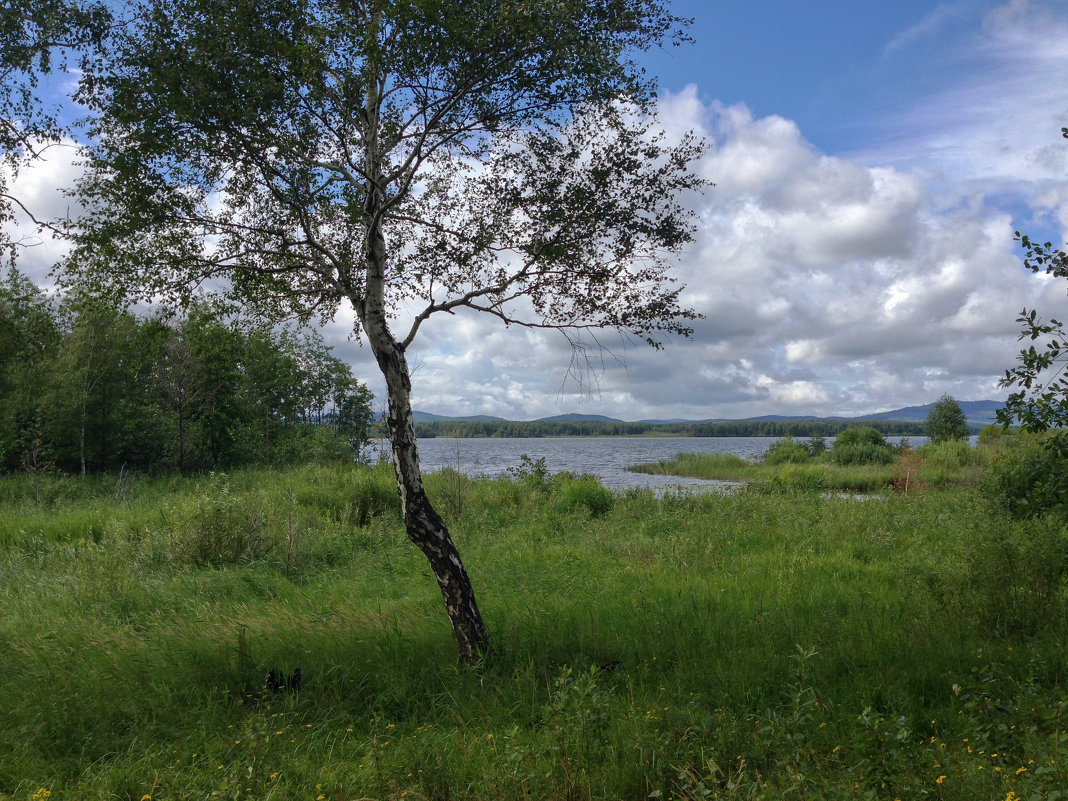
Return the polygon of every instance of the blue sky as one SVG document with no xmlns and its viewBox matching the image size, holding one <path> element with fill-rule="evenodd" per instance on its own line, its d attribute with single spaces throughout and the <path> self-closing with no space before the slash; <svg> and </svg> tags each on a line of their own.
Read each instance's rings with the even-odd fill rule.
<svg viewBox="0 0 1068 801">
<path fill-rule="evenodd" d="M 611 351 L 580 384 L 568 379 L 569 348 L 558 336 L 499 327 L 492 321 L 465 314 L 425 325 L 411 353 L 415 407 L 440 414 L 492 414 L 518 420 L 576 411 L 629 419 L 743 417 L 765 414 L 856 414 L 930 402 L 947 392 L 964 401 L 1006 396 L 996 383 L 1018 352 L 1016 315 L 1024 305 L 1066 319 L 1066 283 L 1037 278 L 1023 270 L 1013 231 L 1018 228 L 1059 243 L 1068 239 L 1068 143 L 1059 134 L 1068 121 L 1068 4 L 1062 0 L 989 0 L 866 2 L 841 0 L 718 2 L 674 0 L 673 11 L 694 18 L 692 45 L 644 55 L 641 62 L 661 80 L 660 120 L 669 131 L 698 130 L 712 145 L 698 169 L 717 185 L 693 205 L 700 221 L 696 240 L 677 265 L 687 286 L 684 299 L 704 314 L 691 341 L 673 342 L 661 353 L 607 336 Z M 55 191 L 77 172 L 69 157 L 58 156 L 23 176 L 22 193 L 43 209 L 63 207 Z M 371 356 L 348 339 L 353 316 L 342 313 L 324 333 L 376 391 L 382 391 Z M 60 245 L 49 243 L 25 253 L 23 268 L 42 280 Z"/>
<path fill-rule="evenodd" d="M 948 82 L 965 79 L 970 72 L 983 67 L 976 48 L 980 47 L 983 18 L 999 3 L 983 0 L 946 3 L 907 1 L 888 3 L 824 0 L 802 3 L 762 0 L 743 3 L 679 0 L 671 5 L 677 15 L 694 19 L 690 31 L 696 42 L 694 46 L 662 49 L 642 60 L 664 89 L 677 92 L 690 84 L 698 85 L 701 96 L 728 104 L 745 103 L 756 116 L 780 115 L 796 121 L 814 147 L 834 154 L 867 149 L 876 141 L 893 137 L 899 111 L 942 91 Z"/>
</svg>

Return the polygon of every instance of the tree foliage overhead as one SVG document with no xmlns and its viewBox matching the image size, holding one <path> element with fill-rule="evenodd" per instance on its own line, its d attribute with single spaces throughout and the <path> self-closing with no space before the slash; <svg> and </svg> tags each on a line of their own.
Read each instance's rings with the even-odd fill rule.
<svg viewBox="0 0 1068 801">
<path fill-rule="evenodd" d="M 1068 335 L 1062 322 L 1052 318 L 1046 321 L 1039 317 L 1037 310 L 1024 308 L 1017 320 L 1021 327 L 1020 340 L 1029 340 L 1033 343 L 1019 353 L 1016 366 L 1007 370 L 999 386 L 1018 388 L 1008 396 L 1005 407 L 997 412 L 997 421 L 1005 427 L 1017 422 L 1024 430 L 1037 431 L 1068 426 L 1068 376 L 1064 373 L 1068 362 Z M 1042 272 L 1057 278 L 1068 278 L 1068 251 L 1055 248 L 1051 242 L 1039 243 L 1017 231 L 1016 236 L 1025 251 L 1024 266 L 1036 273 Z M 1062 136 L 1068 140 L 1068 128 L 1062 128 Z"/>
<path fill-rule="evenodd" d="M 933 405 L 928 415 L 925 426 L 925 432 L 932 442 L 938 443 L 953 440 L 966 440 L 970 434 L 966 416 L 957 401 L 950 395 L 944 394 Z"/>
<path fill-rule="evenodd" d="M 91 177 L 83 188 L 91 202 L 90 243 L 70 267 L 133 296 L 183 295 L 199 284 L 224 277 L 241 301 L 255 300 L 275 313 L 332 313 L 348 299 L 362 318 L 381 305 L 391 318 L 404 304 L 416 312 L 396 340 L 408 345 L 428 316 L 468 307 L 520 324 L 567 328 L 611 326 L 649 338 L 688 330 L 663 258 L 687 242 L 691 229 L 678 197 L 702 184 L 687 169 L 702 147 L 690 138 L 669 144 L 649 119 L 650 88 L 622 54 L 678 35 L 678 21 L 651 0 L 480 0 L 460 6 L 447 0 L 349 2 L 150 0 L 134 6 L 86 102 L 101 114 Z M 378 247 L 388 248 L 388 260 L 368 285 L 368 262 Z M 381 302 L 374 278 L 384 282 Z"/>
<path fill-rule="evenodd" d="M 41 156 L 48 147 L 59 142 L 67 131 L 58 99 L 52 102 L 42 100 L 41 89 L 49 74 L 63 70 L 92 50 L 99 48 L 108 29 L 110 14 L 103 3 L 66 0 L 0 0 L 0 224 L 10 220 L 16 207 L 22 207 L 21 201 L 10 193 L 10 183 L 25 163 Z M 0 246 L 10 247 L 11 243 L 0 232 Z"/>
</svg>

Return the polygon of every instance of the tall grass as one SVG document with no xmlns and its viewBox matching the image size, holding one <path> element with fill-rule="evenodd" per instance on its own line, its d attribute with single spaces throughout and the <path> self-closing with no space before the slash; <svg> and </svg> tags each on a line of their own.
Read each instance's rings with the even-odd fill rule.
<svg viewBox="0 0 1068 801">
<path fill-rule="evenodd" d="M 985 468 L 999 455 L 998 447 L 986 445 L 974 448 L 961 441 L 927 444 L 915 449 L 906 447 L 893 456 L 891 449 L 865 446 L 848 451 L 848 459 L 837 458 L 833 451 L 813 455 L 800 443 L 785 439 L 777 442 L 760 461 L 750 462 L 729 453 L 681 453 L 669 460 L 631 466 L 631 471 L 665 475 L 678 475 L 713 480 L 756 482 L 769 482 L 780 487 L 834 491 L 871 492 L 893 488 L 899 490 L 965 485 L 974 486 L 981 482 Z M 869 451 L 888 458 L 888 463 L 863 456 Z"/>
<path fill-rule="evenodd" d="M 669 460 L 632 466 L 631 471 L 665 475 L 678 475 L 705 479 L 738 482 L 771 482 L 779 486 L 803 489 L 867 492 L 888 488 L 896 474 L 894 466 L 871 464 L 856 464 L 845 466 L 832 463 L 827 456 L 799 461 L 787 459 L 773 459 L 769 462 L 749 462 L 733 454 L 714 453 L 681 453 Z"/>
<path fill-rule="evenodd" d="M 459 668 L 438 592 L 422 558 L 405 539 L 389 471 L 317 467 L 282 472 L 256 471 L 134 487 L 120 503 L 108 486 L 67 492 L 51 526 L 18 499 L 0 551 L 0 792 L 5 798 L 138 799 L 230 798 L 391 799 L 1006 798 L 1048 797 L 1065 784 L 1066 588 L 1038 570 L 1057 534 L 995 515 L 971 490 L 888 497 L 875 503 L 767 488 L 721 495 L 608 495 L 591 479 L 571 476 L 457 482 L 446 473 L 429 477 L 429 487 L 453 530 L 479 594 L 497 649 L 476 669 Z M 266 674 L 293 677 L 300 668 L 300 688 L 267 686 Z M 81 523 L 91 519 L 100 531 L 87 537 Z"/>
</svg>

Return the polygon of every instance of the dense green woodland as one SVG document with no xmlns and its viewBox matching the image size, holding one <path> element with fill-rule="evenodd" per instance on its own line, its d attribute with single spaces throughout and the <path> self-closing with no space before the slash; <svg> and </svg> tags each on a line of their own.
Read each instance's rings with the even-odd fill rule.
<svg viewBox="0 0 1068 801">
<path fill-rule="evenodd" d="M 432 421 L 415 423 L 418 437 L 503 438 L 578 436 L 636 436 L 663 435 L 705 437 L 736 437 L 834 436 L 859 424 L 856 420 L 753 420 L 698 423 L 637 423 L 593 421 Z M 863 421 L 863 425 L 874 428 L 885 435 L 920 436 L 925 435 L 925 422 L 880 421 Z"/>
<path fill-rule="evenodd" d="M 0 283 L 0 471 L 42 472 L 53 469 L 77 472 L 128 469 L 183 472 L 255 464 L 290 463 L 312 459 L 349 457 L 365 439 L 371 416 L 371 393 L 312 331 L 269 328 L 235 321 L 207 305 L 194 306 L 185 316 L 141 315 L 87 296 L 67 296 L 60 302 L 48 297 L 13 267 Z"/>
</svg>

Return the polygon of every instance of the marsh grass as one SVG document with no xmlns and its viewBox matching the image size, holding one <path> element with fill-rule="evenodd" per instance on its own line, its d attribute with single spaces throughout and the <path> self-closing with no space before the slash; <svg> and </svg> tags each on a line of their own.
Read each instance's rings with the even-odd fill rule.
<svg viewBox="0 0 1068 801">
<path fill-rule="evenodd" d="M 606 501 L 597 483 L 578 476 L 523 476 L 465 483 L 461 504 L 441 503 L 475 583 L 497 650 L 476 668 L 459 668 L 438 593 L 423 559 L 405 538 L 388 470 L 322 466 L 162 482 L 132 481 L 121 503 L 107 482 L 59 488 L 48 518 L 0 479 L 9 506 L 0 553 L 0 795 L 27 800 L 43 789 L 54 799 L 321 798 L 533 799 L 876 798 L 1050 798 L 1066 784 L 1065 635 L 1068 631 L 1063 575 L 1042 568 L 1057 552 L 1061 528 L 1001 519 L 970 489 L 884 498 L 875 504 L 774 487 L 710 496 L 633 491 Z M 289 676 L 301 669 L 300 690 L 268 688 L 267 671 Z M 435 498 L 456 497 L 456 483 L 444 474 L 427 481 Z M 260 520 L 255 548 L 246 547 L 252 520 Z"/>
<path fill-rule="evenodd" d="M 671 459 L 654 463 L 633 465 L 630 469 L 635 472 L 694 477 L 709 480 L 768 482 L 779 487 L 824 491 L 870 492 L 892 489 L 901 491 L 976 485 L 982 481 L 985 469 L 998 455 L 998 447 L 988 445 L 972 448 L 966 442 L 952 441 L 899 450 L 892 463 L 835 463 L 832 451 L 809 456 L 801 443 L 780 439 L 763 460 L 749 461 L 727 453 L 681 453 Z"/>
<path fill-rule="evenodd" d="M 785 460 L 768 462 L 749 462 L 735 455 L 722 453 L 681 453 L 674 458 L 653 463 L 635 465 L 627 469 L 636 472 L 665 475 L 677 475 L 712 480 L 758 482 L 771 482 L 779 486 L 801 489 L 867 492 L 888 488 L 896 474 L 894 466 L 861 464 L 855 465 L 837 465 L 829 461 L 829 457 L 811 458 L 803 462 Z"/>
</svg>

